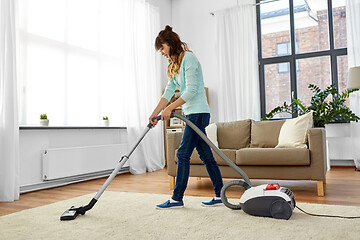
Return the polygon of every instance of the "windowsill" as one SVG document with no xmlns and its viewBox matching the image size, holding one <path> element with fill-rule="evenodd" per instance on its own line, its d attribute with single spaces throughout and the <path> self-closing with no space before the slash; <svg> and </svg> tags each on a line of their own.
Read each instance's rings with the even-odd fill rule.
<svg viewBox="0 0 360 240">
<path fill-rule="evenodd" d="M 339 124 L 350 123 L 350 121 L 342 120 L 338 120 L 336 121 L 330 122 L 327 124 Z"/>
<path fill-rule="evenodd" d="M 60 130 L 79 129 L 127 129 L 126 127 L 122 127 L 108 126 L 110 127 L 102 126 L 48 126 L 24 125 L 20 125 L 19 128 L 19 130 Z"/>
</svg>

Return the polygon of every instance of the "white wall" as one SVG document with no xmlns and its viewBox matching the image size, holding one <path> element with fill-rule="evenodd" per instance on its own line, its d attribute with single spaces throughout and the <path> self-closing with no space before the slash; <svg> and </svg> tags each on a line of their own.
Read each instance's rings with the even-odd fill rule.
<svg viewBox="0 0 360 240">
<path fill-rule="evenodd" d="M 126 129 L 44 129 L 46 128 L 38 130 L 20 130 L 19 136 L 20 150 L 20 185 L 22 188 L 35 189 L 43 185 L 44 182 L 42 176 L 42 154 L 44 150 L 58 148 L 67 148 L 87 146 L 105 145 L 114 144 L 127 144 Z M 101 159 L 99 159 L 99 164 L 101 164 Z M 125 151 L 122 155 L 127 153 Z"/>
<path fill-rule="evenodd" d="M 353 150 L 353 158 L 360 163 L 360 122 L 351 122 L 350 125 L 351 136 L 352 140 L 352 144 L 351 146 Z M 350 94 L 350 109 L 358 116 L 360 116 L 360 92 L 355 92 Z"/>
<path fill-rule="evenodd" d="M 201 64 L 203 72 L 205 86 L 209 88 L 209 99 L 212 118 L 211 117 L 211 122 L 218 122 L 218 103 L 217 99 L 218 79 L 217 65 L 215 55 L 215 18 L 209 13 L 215 11 L 237 6 L 237 0 L 195 0 L 197 1 L 189 0 L 172 0 L 172 24 L 173 30 L 179 34 L 182 40 L 187 43 L 189 47 L 195 54 L 198 58 Z"/>
</svg>

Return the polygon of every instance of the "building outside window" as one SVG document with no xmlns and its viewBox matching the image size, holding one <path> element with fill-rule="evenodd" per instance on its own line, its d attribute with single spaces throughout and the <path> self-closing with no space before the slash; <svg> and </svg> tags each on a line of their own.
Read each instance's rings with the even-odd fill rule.
<svg viewBox="0 0 360 240">
<path fill-rule="evenodd" d="M 341 92 L 346 88 L 347 70 L 346 9 L 345 0 L 280 0 L 259 5 L 257 9 L 259 60 L 260 65 L 261 109 L 262 116 L 277 106 L 282 105 L 285 100 L 290 105 L 292 98 L 303 100 L 306 105 L 310 104 L 312 93 L 307 87 L 310 83 L 315 84 L 323 89 L 335 83 Z M 275 117 L 292 117 L 287 114 L 280 114 Z"/>
</svg>

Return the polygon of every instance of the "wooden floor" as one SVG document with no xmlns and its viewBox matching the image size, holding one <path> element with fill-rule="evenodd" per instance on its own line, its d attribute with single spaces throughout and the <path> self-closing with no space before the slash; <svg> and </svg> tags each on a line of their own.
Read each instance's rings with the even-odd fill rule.
<svg viewBox="0 0 360 240">
<path fill-rule="evenodd" d="M 324 188 L 325 197 L 317 197 L 317 186 L 316 182 L 310 181 L 276 181 L 252 180 L 253 185 L 265 184 L 266 183 L 277 182 L 293 191 L 296 202 L 303 202 L 324 204 L 341 205 L 360 206 L 360 172 L 355 171 L 355 167 L 335 167 L 330 170 L 327 175 L 327 181 Z M 55 188 L 22 194 L 18 201 L 6 203 L 0 203 L 0 216 L 64 200 L 91 193 L 96 193 L 105 181 L 105 177 L 88 181 Z M 112 182 L 107 190 L 114 191 L 131 192 L 148 193 L 165 194 L 164 201 L 166 201 L 172 193 L 169 189 L 169 179 L 166 169 L 154 172 L 138 175 L 133 175 L 129 173 L 118 175 Z M 194 196 L 201 196 L 214 197 L 213 188 L 209 178 L 203 178 L 199 180 L 190 177 L 189 182 L 185 195 Z M 242 190 L 230 189 L 227 194 L 228 197 L 240 197 L 243 191 Z M 231 180 L 232 179 L 224 179 L 224 183 Z"/>
</svg>

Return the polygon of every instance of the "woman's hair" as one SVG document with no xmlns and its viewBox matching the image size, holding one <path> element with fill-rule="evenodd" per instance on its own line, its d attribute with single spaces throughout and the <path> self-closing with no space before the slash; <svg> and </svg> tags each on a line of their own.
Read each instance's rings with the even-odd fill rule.
<svg viewBox="0 0 360 240">
<path fill-rule="evenodd" d="M 177 33 L 173 32 L 171 27 L 168 25 L 166 25 L 164 30 L 160 31 L 155 41 L 155 49 L 158 50 L 162 48 L 162 44 L 166 44 L 170 47 L 169 58 L 169 63 L 167 71 L 167 76 L 171 79 L 177 75 L 178 75 L 182 59 L 185 51 L 190 51 L 186 43 L 181 41 L 179 36 Z"/>
</svg>

